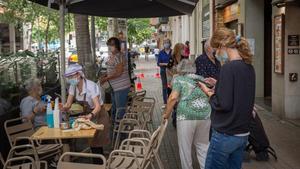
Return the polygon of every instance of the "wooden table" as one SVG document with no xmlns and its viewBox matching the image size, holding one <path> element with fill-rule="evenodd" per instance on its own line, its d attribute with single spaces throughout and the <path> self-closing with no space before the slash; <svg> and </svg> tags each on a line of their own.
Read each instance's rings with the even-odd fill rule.
<svg viewBox="0 0 300 169">
<path fill-rule="evenodd" d="M 44 126 L 40 128 L 31 136 L 32 139 L 37 140 L 41 140 L 60 139 L 70 139 L 89 138 L 93 138 L 96 131 L 96 129 L 82 130 L 77 131 L 72 129 L 68 130 L 63 130 L 56 128 L 49 128 L 46 126 Z"/>
<path fill-rule="evenodd" d="M 107 112 L 111 110 L 112 106 L 112 104 L 103 104 L 104 107 Z"/>
</svg>

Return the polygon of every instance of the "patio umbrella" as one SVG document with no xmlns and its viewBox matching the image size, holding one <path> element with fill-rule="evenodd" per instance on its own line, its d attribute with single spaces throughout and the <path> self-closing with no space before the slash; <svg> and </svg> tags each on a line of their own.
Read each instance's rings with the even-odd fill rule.
<svg viewBox="0 0 300 169">
<path fill-rule="evenodd" d="M 121 18 L 138 18 L 153 17 L 172 16 L 188 14 L 191 14 L 196 5 L 199 0 L 65 0 L 67 12 L 71 13 L 75 13 L 96 16 L 116 17 Z M 57 0 L 30 0 L 33 2 L 56 9 L 59 9 L 59 2 L 62 2 Z"/>
<path fill-rule="evenodd" d="M 198 1 L 199 0 L 29 0 L 31 1 L 60 11 L 60 51 L 61 55 L 60 62 L 61 69 L 60 73 L 61 87 L 62 102 L 65 103 L 66 99 L 66 92 L 65 81 L 63 77 L 65 70 L 65 39 L 64 18 L 65 12 L 97 16 L 115 17 L 122 18 L 135 18 L 158 17 L 174 16 L 179 15 L 192 14 L 193 11 Z"/>
</svg>

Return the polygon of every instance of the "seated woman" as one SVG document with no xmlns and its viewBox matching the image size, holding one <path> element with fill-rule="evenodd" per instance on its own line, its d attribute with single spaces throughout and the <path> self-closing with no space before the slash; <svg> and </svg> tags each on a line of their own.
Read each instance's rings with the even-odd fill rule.
<svg viewBox="0 0 300 169">
<path fill-rule="evenodd" d="M 97 131 L 90 145 L 91 147 L 92 153 L 103 154 L 103 146 L 110 144 L 110 139 L 109 135 L 110 127 L 109 115 L 105 110 L 103 106 L 103 102 L 101 98 L 100 91 L 98 85 L 94 82 L 87 79 L 82 71 L 82 66 L 75 64 L 71 64 L 66 71 L 65 77 L 67 78 L 67 81 L 70 85 L 68 98 L 66 103 L 61 110 L 65 111 L 69 110 L 74 100 L 76 101 L 84 107 L 84 113 L 86 114 L 83 118 L 96 121 L 96 123 L 104 125 L 104 131 Z"/>
<path fill-rule="evenodd" d="M 27 80 L 25 84 L 26 91 L 28 92 L 28 96 L 22 99 L 20 106 L 21 113 L 21 117 L 22 117 L 28 120 L 32 121 L 33 124 L 35 128 L 40 126 L 47 125 L 46 120 L 46 104 L 41 101 L 42 89 L 41 82 L 39 79 L 35 78 L 30 78 L 32 79 Z"/>
<path fill-rule="evenodd" d="M 195 66 L 193 62 L 186 59 L 184 59 L 178 64 L 177 68 L 178 76 L 173 79 L 172 87 L 172 91 L 168 99 L 167 106 L 163 118 L 168 119 L 170 115 L 173 110 L 175 104 L 178 102 L 177 109 L 177 129 L 178 143 L 182 169 L 189 169 L 193 168 L 192 163 L 192 146 L 195 145 L 198 160 L 200 165 L 202 169 L 204 168 L 205 161 L 208 144 L 210 122 L 209 118 L 211 110 L 208 100 L 208 97 L 198 88 L 196 84 L 198 80 L 203 78 L 201 76 L 195 75 L 196 70 Z"/>
</svg>

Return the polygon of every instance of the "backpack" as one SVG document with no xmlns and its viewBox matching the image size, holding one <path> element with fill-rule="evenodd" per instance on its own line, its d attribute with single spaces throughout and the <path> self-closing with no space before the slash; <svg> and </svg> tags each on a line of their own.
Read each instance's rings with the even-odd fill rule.
<svg viewBox="0 0 300 169">
<path fill-rule="evenodd" d="M 272 155 L 277 161 L 277 156 L 275 151 L 270 145 L 270 143 L 265 131 L 262 123 L 255 109 L 253 111 L 255 112 L 255 116 L 252 120 L 250 124 L 250 134 L 248 138 L 248 140 L 249 144 L 247 145 L 246 150 L 249 153 L 251 153 L 251 151 L 254 151 L 256 155 L 256 160 L 259 161 L 268 161 L 269 159 L 269 155 Z"/>
</svg>

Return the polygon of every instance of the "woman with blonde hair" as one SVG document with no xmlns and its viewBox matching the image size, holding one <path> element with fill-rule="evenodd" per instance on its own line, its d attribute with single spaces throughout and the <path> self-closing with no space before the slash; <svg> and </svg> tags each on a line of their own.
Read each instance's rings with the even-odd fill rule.
<svg viewBox="0 0 300 169">
<path fill-rule="evenodd" d="M 167 81 L 169 85 L 168 86 L 168 96 L 170 95 L 172 90 L 171 87 L 171 83 L 175 76 L 177 76 L 178 72 L 177 71 L 177 66 L 179 63 L 184 57 L 184 44 L 180 43 L 177 43 L 174 47 L 172 54 L 169 60 L 169 62 L 167 68 Z M 176 128 L 176 105 L 172 114 L 172 123 L 175 128 Z"/>
<path fill-rule="evenodd" d="M 218 81 L 211 79 L 207 79 L 207 83 L 215 85 L 214 90 L 208 88 L 205 84 L 200 82 L 199 86 L 209 98 L 209 101 L 212 108 L 211 118 L 212 132 L 212 136 L 206 160 L 205 167 L 207 169 L 241 169 L 243 158 L 243 153 L 247 143 L 249 133 L 249 129 L 255 97 L 255 72 L 253 66 L 251 65 L 253 56 L 250 50 L 249 45 L 245 38 L 238 36 L 231 30 L 223 28 L 216 31 L 211 38 L 211 45 L 216 51 L 216 58 L 220 61 L 222 65 Z"/>
</svg>

